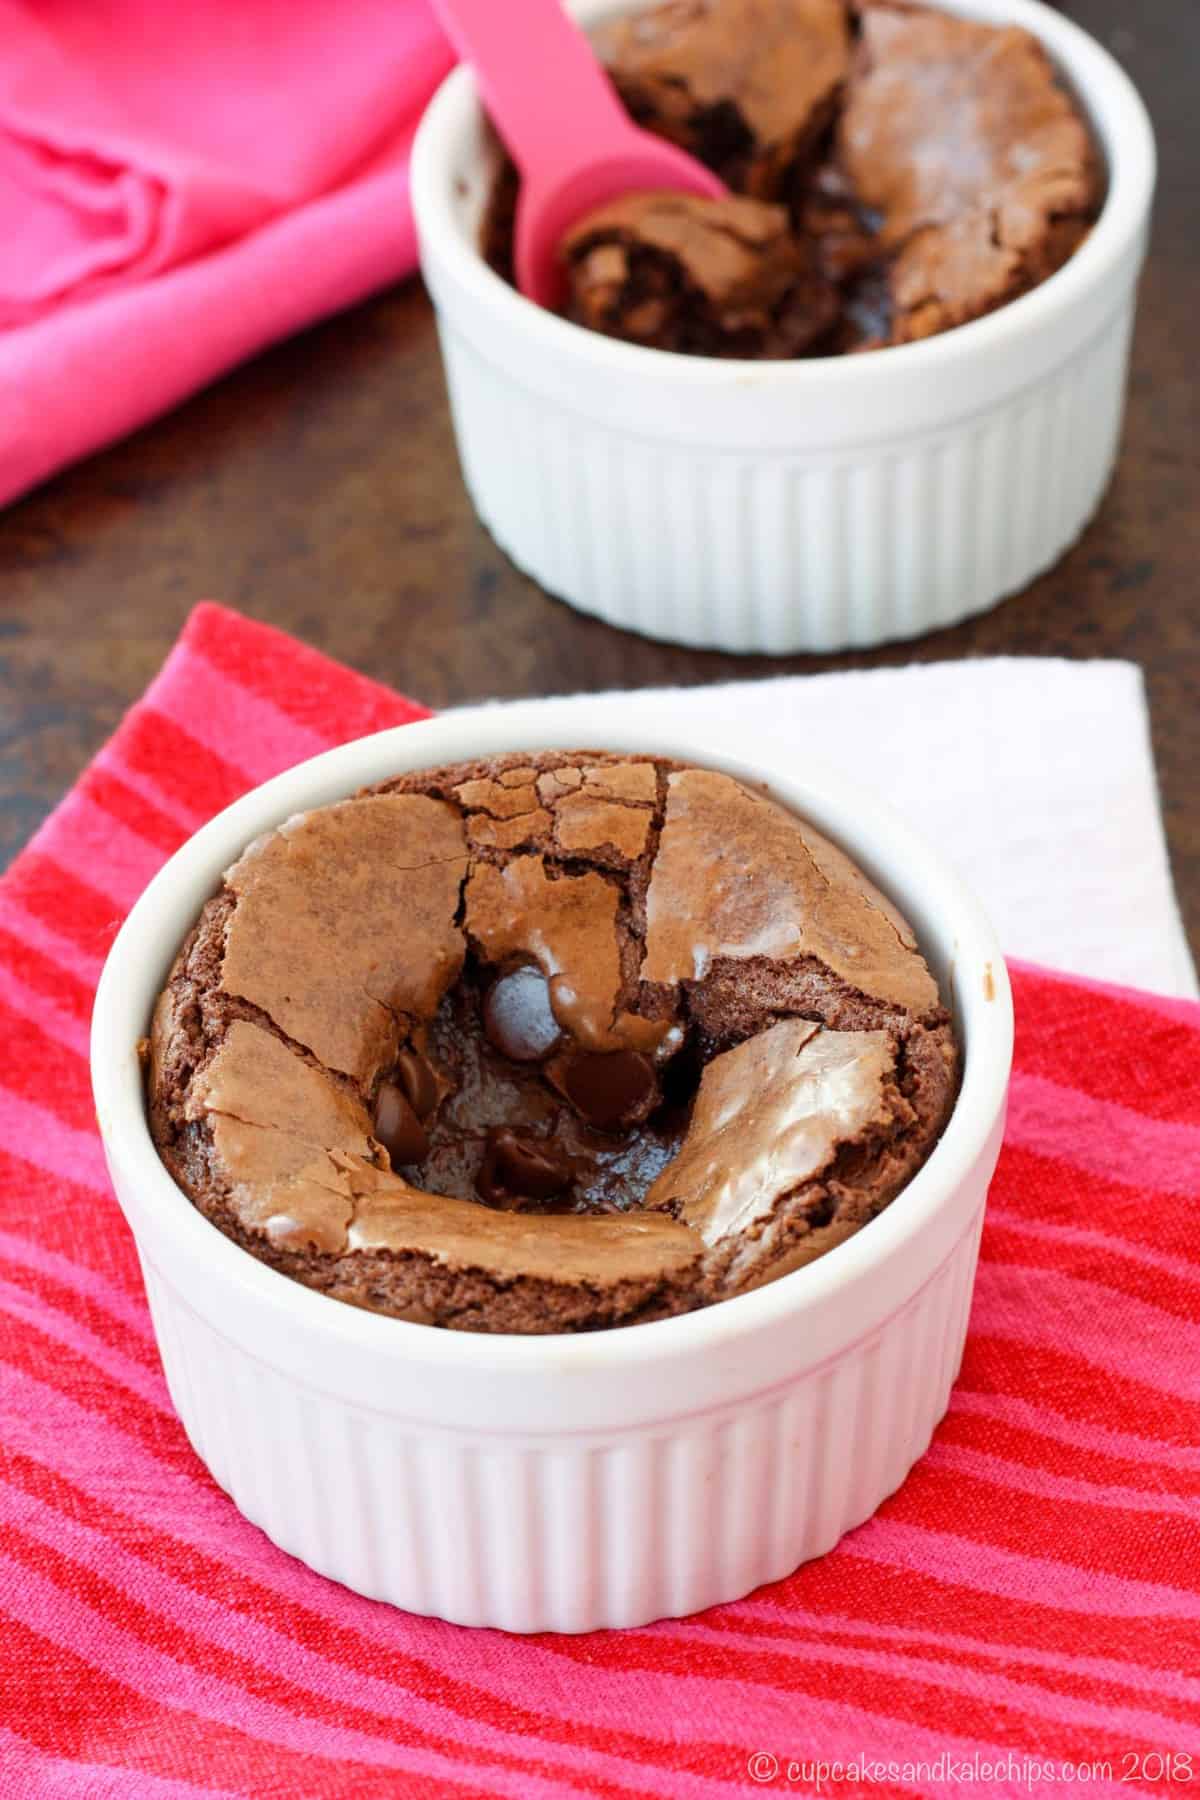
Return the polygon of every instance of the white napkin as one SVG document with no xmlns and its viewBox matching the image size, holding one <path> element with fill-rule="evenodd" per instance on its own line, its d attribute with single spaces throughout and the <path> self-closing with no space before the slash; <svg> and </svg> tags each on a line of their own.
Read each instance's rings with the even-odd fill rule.
<svg viewBox="0 0 1200 1800">
<path fill-rule="evenodd" d="M 986 904 L 1008 954 L 1062 970 L 1178 996 L 1197 997 L 1197 978 L 1181 923 L 1164 841 L 1141 671 L 1125 662 L 998 658 L 772 679 L 695 688 L 618 692 L 598 697 L 626 724 L 637 716 L 692 734 L 704 743 L 785 767 L 807 750 L 887 799 L 939 847 Z M 548 717 L 561 714 L 563 743 L 571 740 L 574 697 L 541 701 Z"/>
</svg>

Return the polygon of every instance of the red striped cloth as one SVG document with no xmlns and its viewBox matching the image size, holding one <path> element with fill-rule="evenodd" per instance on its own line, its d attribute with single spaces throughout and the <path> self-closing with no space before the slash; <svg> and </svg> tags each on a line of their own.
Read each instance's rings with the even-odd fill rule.
<svg viewBox="0 0 1200 1800">
<path fill-rule="evenodd" d="M 93 1122 L 85 1049 L 92 988 L 117 923 L 154 869 L 196 826 L 250 785 L 339 740 L 421 716 L 422 709 L 273 631 L 211 605 L 198 609 L 158 680 L 0 885 L 0 1163 L 0 1795 L 105 1797 L 489 1795 L 716 1796 L 761 1784 L 793 1792 L 952 1793 L 969 1777 L 987 1793 L 1060 1791 L 1043 1765 L 1088 1764 L 1090 1789 L 1184 1791 L 1189 1770 L 1200 1786 L 1200 1232 L 1200 1007 L 1018 970 L 1018 1048 L 1009 1133 L 993 1192 L 966 1358 L 949 1416 L 905 1488 L 833 1554 L 737 1605 L 631 1632 L 525 1640 L 418 1619 L 351 1595 L 287 1558 L 241 1518 L 198 1463 L 167 1403 L 131 1242 L 108 1188 Z M 817 1761 L 852 1766 L 822 1777 Z"/>
</svg>

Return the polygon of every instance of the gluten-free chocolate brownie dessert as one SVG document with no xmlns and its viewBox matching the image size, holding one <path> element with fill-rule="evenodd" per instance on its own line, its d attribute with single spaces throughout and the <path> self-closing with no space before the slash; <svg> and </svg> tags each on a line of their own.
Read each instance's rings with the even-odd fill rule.
<svg viewBox="0 0 1200 1800">
<path fill-rule="evenodd" d="M 799 1268 L 850 1236 L 893 1200 L 929 1154 L 946 1122 L 957 1087 L 957 1045 L 935 982 L 903 917 L 832 843 L 765 793 L 721 773 L 649 756 L 568 751 L 516 755 L 407 775 L 288 821 L 252 844 L 230 869 L 183 946 L 156 1007 L 147 1052 L 150 1126 L 164 1163 L 203 1214 L 244 1249 L 287 1275 L 344 1301 L 425 1324 L 497 1332 L 567 1332 L 652 1320 L 724 1299 Z"/>
<path fill-rule="evenodd" d="M 595 42 L 631 115 L 647 128 L 682 145 L 721 174 L 735 197 L 716 201 L 681 195 L 630 195 L 581 220 L 563 241 L 568 317 L 591 328 L 652 347 L 713 356 L 780 358 L 878 348 L 922 338 L 977 318 L 1026 292 L 1055 272 L 1083 241 L 1100 208 L 1100 160 L 1086 122 L 1037 39 L 1021 28 L 989 25 L 902 0 L 668 0 L 603 25 Z M 509 280 L 517 177 L 508 165 L 498 176 L 483 229 L 484 254 Z"/>
<path fill-rule="evenodd" d="M 687 196 L 676 194 L 632 195 L 592 214 L 564 240 L 572 271 L 571 317 L 590 328 L 646 344 L 693 354 L 798 357 L 823 336 L 837 319 L 837 305 L 832 286 L 816 267 L 810 247 L 792 233 L 785 208 L 732 196 L 698 206 Z"/>
<path fill-rule="evenodd" d="M 845 0 L 667 0 L 604 23 L 594 34 L 595 45 L 633 119 L 708 163 L 734 191 L 767 200 L 778 198 L 795 166 L 816 154 L 833 119 L 849 72 L 852 47 L 850 17 Z"/>
</svg>

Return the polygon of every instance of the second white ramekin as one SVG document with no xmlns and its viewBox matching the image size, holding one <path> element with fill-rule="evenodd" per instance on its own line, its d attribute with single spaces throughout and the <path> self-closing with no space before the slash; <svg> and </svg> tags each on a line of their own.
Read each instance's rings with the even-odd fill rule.
<svg viewBox="0 0 1200 1800">
<path fill-rule="evenodd" d="M 893 815 L 832 776 L 807 769 L 771 789 L 843 846 L 905 910 L 953 1007 L 966 1054 L 961 1093 L 943 1138 L 906 1190 L 876 1221 L 814 1264 L 761 1289 L 690 1315 L 594 1334 L 529 1338 L 448 1332 L 371 1314 L 315 1293 L 262 1265 L 208 1224 L 166 1173 L 148 1132 L 137 1046 L 179 944 L 226 868 L 247 842 L 291 815 L 403 770 L 562 742 L 561 727 L 520 706 L 462 713 L 365 738 L 300 766 L 246 796 L 199 832 L 151 883 L 116 939 L 99 984 L 93 1019 L 92 1078 L 102 1138 L 117 1195 L 135 1237 L 171 1397 L 198 1454 L 245 1515 L 303 1562 L 365 1594 L 457 1622 L 536 1632 L 633 1625 L 735 1598 L 830 1548 L 901 1483 L 943 1414 L 962 1351 L 985 1197 L 1000 1144 L 1012 1044 L 1011 999 L 998 945 L 978 907 L 940 860 Z M 579 702 L 573 741 L 590 747 L 660 752 L 762 781 L 764 771 L 643 730 L 590 729 L 587 701 Z"/>
<path fill-rule="evenodd" d="M 1039 0 L 953 0 L 953 11 L 1024 25 L 1043 41 L 1090 114 L 1108 165 L 1108 195 L 1097 227 L 1061 272 L 1011 305 L 941 337 L 859 356 L 764 364 L 685 357 L 621 343 L 582 329 L 527 302 L 487 267 L 478 250 L 479 223 L 496 162 L 470 73 L 456 70 L 431 102 L 413 147 L 412 190 L 424 277 L 434 300 L 463 474 L 479 515 L 514 561 L 551 593 L 615 624 L 659 638 L 744 652 L 828 651 L 918 635 L 984 610 L 1052 564 L 1077 537 L 1105 491 L 1119 440 L 1131 329 L 1154 184 L 1154 142 L 1144 107 L 1124 72 L 1097 42 Z M 613 0 L 585 0 L 574 9 L 586 23 L 615 10 Z"/>
</svg>

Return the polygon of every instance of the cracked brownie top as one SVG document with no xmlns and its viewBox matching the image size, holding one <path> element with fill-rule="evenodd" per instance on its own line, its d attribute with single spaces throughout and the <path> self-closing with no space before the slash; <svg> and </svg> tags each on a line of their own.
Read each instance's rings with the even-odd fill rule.
<svg viewBox="0 0 1200 1800">
<path fill-rule="evenodd" d="M 289 1275 L 345 1301 L 432 1325 L 526 1332 L 590 1329 L 664 1316 L 723 1299 L 809 1262 L 873 1218 L 924 1161 L 946 1121 L 957 1085 L 957 1047 L 935 983 L 902 916 L 830 841 L 763 793 L 722 774 L 646 756 L 567 751 L 512 756 L 401 776 L 348 800 L 295 817 L 246 848 L 188 936 L 157 1005 L 147 1052 L 151 1127 L 164 1162 L 201 1211 L 244 1248 Z"/>
</svg>

